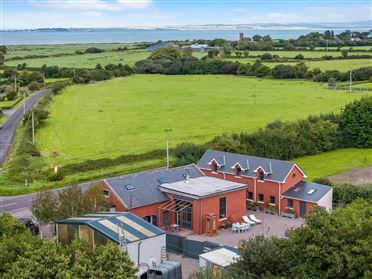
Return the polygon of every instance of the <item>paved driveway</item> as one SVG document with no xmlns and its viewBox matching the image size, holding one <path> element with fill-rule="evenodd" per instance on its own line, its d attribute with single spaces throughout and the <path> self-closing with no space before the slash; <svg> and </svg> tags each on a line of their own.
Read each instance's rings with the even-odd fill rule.
<svg viewBox="0 0 372 279">
<path fill-rule="evenodd" d="M 278 215 L 265 214 L 263 212 L 247 211 L 247 214 L 254 214 L 258 219 L 262 220 L 262 224 L 257 224 L 253 226 L 246 232 L 236 233 L 232 233 L 231 229 L 223 230 L 219 230 L 217 236 L 210 237 L 205 235 L 200 236 L 195 234 L 191 235 L 186 238 L 201 241 L 210 241 L 229 246 L 236 247 L 240 241 L 246 239 L 255 237 L 256 235 L 275 236 L 281 238 L 285 237 L 285 233 L 288 229 L 300 227 L 301 225 L 305 223 L 305 220 L 300 218 L 294 219 L 290 219 L 282 217 Z"/>
</svg>

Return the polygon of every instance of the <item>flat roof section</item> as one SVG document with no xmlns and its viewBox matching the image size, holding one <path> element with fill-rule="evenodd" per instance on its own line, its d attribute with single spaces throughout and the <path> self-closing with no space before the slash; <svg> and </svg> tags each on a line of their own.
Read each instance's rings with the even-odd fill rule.
<svg viewBox="0 0 372 279">
<path fill-rule="evenodd" d="M 190 180 L 185 180 L 173 183 L 168 183 L 160 185 L 159 188 L 162 192 L 179 195 L 196 199 L 198 199 L 223 193 L 247 188 L 246 184 L 239 183 L 216 178 L 204 176 L 203 177 L 193 178 L 188 179 Z"/>
</svg>

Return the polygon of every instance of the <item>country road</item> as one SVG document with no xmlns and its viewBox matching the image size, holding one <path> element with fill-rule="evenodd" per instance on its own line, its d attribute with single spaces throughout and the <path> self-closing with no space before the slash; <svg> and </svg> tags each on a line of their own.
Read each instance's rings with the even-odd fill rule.
<svg viewBox="0 0 372 279">
<path fill-rule="evenodd" d="M 0 132 L 0 164 L 1 166 L 4 162 L 10 149 L 12 143 L 16 132 L 17 127 L 19 123 L 22 119 L 24 114 L 24 106 L 23 104 L 17 108 L 9 117 L 4 123 Z M 26 100 L 25 105 L 26 112 L 30 110 L 33 106 L 39 99 L 52 92 L 52 89 L 47 89 L 34 93 Z"/>
<path fill-rule="evenodd" d="M 18 217 L 26 218 L 31 216 L 31 208 L 33 199 L 38 195 L 37 191 L 36 193 L 29 194 L 16 196 L 12 196 L 6 197 L 0 196 L 0 212 L 8 212 Z M 78 186 L 84 191 L 89 187 L 91 183 L 102 181 L 100 180 L 96 181 L 93 181 L 79 184 Z M 65 187 L 56 189 L 50 191 L 56 193 L 61 191 L 67 187 Z"/>
</svg>

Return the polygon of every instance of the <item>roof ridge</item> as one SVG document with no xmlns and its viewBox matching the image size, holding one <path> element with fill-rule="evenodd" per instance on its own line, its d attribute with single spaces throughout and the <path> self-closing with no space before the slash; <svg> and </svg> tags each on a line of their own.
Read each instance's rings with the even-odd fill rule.
<svg viewBox="0 0 372 279">
<path fill-rule="evenodd" d="M 121 176 L 112 177 L 104 179 L 105 180 L 119 179 L 126 178 L 133 176 L 137 176 L 147 174 L 154 174 L 158 172 L 170 170 L 174 170 L 190 166 L 194 166 L 196 168 L 200 171 L 198 167 L 194 164 L 193 163 L 191 164 L 169 168 L 164 167 L 160 168 L 147 170 L 125 174 Z"/>
<path fill-rule="evenodd" d="M 263 159 L 276 161 L 289 163 L 293 164 L 297 164 L 296 163 L 291 161 L 285 160 L 283 160 L 271 158 L 259 156 L 250 155 L 248 154 L 236 153 L 232 152 L 224 151 L 213 149 L 207 149 L 207 151 L 211 151 L 225 153 L 235 155 L 243 156 L 247 156 L 257 158 Z"/>
</svg>

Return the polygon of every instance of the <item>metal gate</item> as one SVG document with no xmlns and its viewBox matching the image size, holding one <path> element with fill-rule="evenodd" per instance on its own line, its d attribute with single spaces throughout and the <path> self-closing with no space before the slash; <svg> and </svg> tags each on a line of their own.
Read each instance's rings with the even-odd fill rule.
<svg viewBox="0 0 372 279">
<path fill-rule="evenodd" d="M 200 254 L 213 250 L 217 248 L 222 247 L 221 245 L 210 241 L 200 241 L 187 239 L 187 237 L 181 236 L 175 234 L 167 233 L 166 238 L 166 247 L 167 251 L 179 254 L 181 254 L 185 257 L 196 259 L 198 259 Z"/>
</svg>

